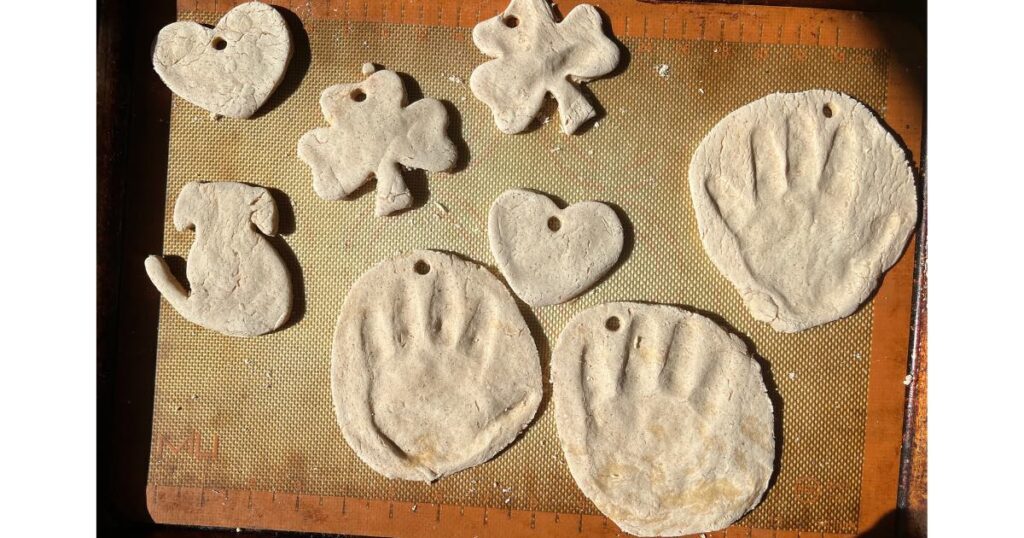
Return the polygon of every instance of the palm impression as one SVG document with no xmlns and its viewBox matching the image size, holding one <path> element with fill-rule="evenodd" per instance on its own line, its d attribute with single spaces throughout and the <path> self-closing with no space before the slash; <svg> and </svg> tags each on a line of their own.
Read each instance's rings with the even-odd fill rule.
<svg viewBox="0 0 1024 538">
<path fill-rule="evenodd" d="M 917 207 L 913 176 L 904 151 L 867 108 L 844 94 L 814 89 L 803 93 L 770 95 L 734 111 L 715 126 L 698 147 L 690 163 L 689 182 L 701 239 L 710 258 L 741 294 L 753 317 L 780 331 L 795 332 L 850 315 L 872 293 L 882 273 L 896 262 L 916 221 Z"/>
<path fill-rule="evenodd" d="M 630 303 L 608 303 L 581 312 L 565 326 L 553 351 L 552 373 L 556 420 L 561 445 L 573 476 L 587 498 L 624 530 L 637 535 L 675 535 L 706 532 L 724 528 L 755 506 L 766 490 L 774 462 L 773 413 L 759 366 L 742 342 L 706 318 L 671 306 Z"/>
<path fill-rule="evenodd" d="M 336 330 L 331 366 L 332 393 L 339 423 L 346 441 L 366 464 L 389 478 L 430 481 L 486 461 L 514 440 L 535 415 L 542 394 L 539 356 L 528 327 L 506 287 L 483 267 L 440 252 L 419 250 L 382 262 L 362 275 L 348 292 Z"/>
</svg>

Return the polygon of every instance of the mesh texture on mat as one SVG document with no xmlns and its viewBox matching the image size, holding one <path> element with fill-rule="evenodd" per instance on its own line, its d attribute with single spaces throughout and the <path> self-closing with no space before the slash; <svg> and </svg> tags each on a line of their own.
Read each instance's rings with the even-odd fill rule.
<svg viewBox="0 0 1024 538">
<path fill-rule="evenodd" d="M 297 294 L 293 319 L 282 331 L 252 339 L 229 338 L 190 324 L 161 301 L 150 482 L 157 485 L 237 488 L 567 513 L 598 513 L 573 482 L 558 446 L 547 378 L 551 344 L 572 315 L 595 304 L 623 300 L 672 303 L 713 315 L 747 338 L 762 361 L 783 429 L 776 479 L 762 503 L 739 523 L 755 527 L 840 532 L 856 531 L 871 339 L 871 304 L 849 318 L 797 334 L 782 334 L 751 318 L 731 285 L 716 271 L 700 245 L 685 176 L 691 153 L 707 131 L 731 110 L 772 92 L 825 88 L 845 92 L 884 114 L 886 55 L 881 51 L 782 45 L 757 45 L 626 38 L 628 65 L 621 74 L 589 84 L 604 116 L 581 135 L 565 136 L 558 128 L 554 103 L 549 101 L 541 115 L 552 120 L 516 137 L 499 133 L 486 106 L 473 97 L 467 85 L 472 68 L 487 59 L 473 47 L 468 29 L 321 20 L 306 23 L 311 59 L 306 70 L 299 50 L 287 80 L 255 119 L 211 121 L 208 113 L 175 97 L 172 110 L 164 250 L 179 271 L 193 236 L 172 229 L 172 203 L 186 181 L 230 179 L 270 187 L 282 212 L 282 235 L 272 241 L 291 266 Z M 335 420 L 329 387 L 330 348 L 338 311 L 350 284 L 370 266 L 401 251 L 422 247 L 452 251 L 493 267 L 486 236 L 487 209 L 498 193 L 513 187 L 534 188 L 571 203 L 592 198 L 617 205 L 629 219 L 628 258 L 602 285 L 571 303 L 526 312 L 544 362 L 545 396 L 537 419 L 510 448 L 491 461 L 430 485 L 386 479 L 366 467 L 345 444 Z M 296 157 L 296 142 L 304 132 L 326 124 L 317 104 L 321 90 L 335 83 L 361 81 L 360 67 L 366 60 L 404 74 L 412 101 L 424 94 L 447 102 L 461 156 L 455 174 L 407 174 L 418 207 L 395 217 L 372 218 L 372 189 L 346 201 L 323 201 L 313 193 L 309 168 Z M 183 19 L 214 23 L 218 15 L 182 14 Z M 187 439 L 196 441 L 201 451 L 180 451 Z M 658 73 L 660 64 L 670 66 L 666 77 Z"/>
</svg>

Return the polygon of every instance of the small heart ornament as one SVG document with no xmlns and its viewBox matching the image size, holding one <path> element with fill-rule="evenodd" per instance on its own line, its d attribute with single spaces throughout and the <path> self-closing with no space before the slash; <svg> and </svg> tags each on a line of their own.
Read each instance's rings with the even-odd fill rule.
<svg viewBox="0 0 1024 538">
<path fill-rule="evenodd" d="M 180 97 L 218 116 L 234 118 L 248 118 L 260 108 L 283 79 L 292 51 L 291 39 L 285 20 L 276 9 L 260 2 L 248 2 L 232 9 L 222 17 L 213 29 L 194 22 L 182 21 L 165 26 L 158 34 L 152 55 L 154 69 L 169 88 Z"/>
<path fill-rule="evenodd" d="M 610 271 L 620 257 L 623 247 L 623 227 L 618 215 L 610 206 L 596 201 L 580 202 L 562 209 L 546 195 L 513 188 L 501 194 L 492 204 L 489 214 L 489 243 L 498 267 L 516 294 L 527 303 L 535 307 L 562 303 L 584 292 Z"/>
</svg>

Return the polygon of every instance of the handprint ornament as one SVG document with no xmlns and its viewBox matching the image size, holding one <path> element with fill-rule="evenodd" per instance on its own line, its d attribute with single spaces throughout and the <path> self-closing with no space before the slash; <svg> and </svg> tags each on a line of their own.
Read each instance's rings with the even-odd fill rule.
<svg viewBox="0 0 1024 538">
<path fill-rule="evenodd" d="M 917 204 L 913 175 L 903 149 L 865 106 L 846 95 L 822 89 L 799 93 L 770 95 L 732 112 L 709 132 L 692 156 L 689 172 L 689 184 L 701 240 L 715 266 L 738 290 L 753 317 L 782 332 L 796 332 L 850 315 L 871 294 L 883 273 L 897 261 L 917 220 Z"/>
<path fill-rule="evenodd" d="M 744 343 L 705 317 L 672 306 L 632 303 L 608 303 L 583 311 L 570 320 L 559 337 L 552 354 L 555 416 L 559 439 L 571 473 L 584 494 L 622 529 L 638 536 L 673 536 L 715 531 L 728 526 L 760 502 L 773 471 L 775 452 L 773 412 L 758 363 L 752 358 Z"/>
<path fill-rule="evenodd" d="M 590 80 L 607 74 L 614 70 L 619 61 L 619 48 L 603 32 L 600 14 L 592 5 L 582 4 L 572 9 L 562 22 L 556 23 L 550 6 L 546 0 L 513 0 L 503 13 L 477 24 L 473 31 L 474 44 L 486 55 L 495 59 L 480 65 L 471 74 L 470 87 L 474 95 L 491 109 L 497 128 L 508 135 L 525 130 L 540 109 L 546 94 L 550 92 L 557 101 L 561 126 L 564 133 L 573 134 L 583 123 L 597 115 L 594 107 L 573 83 Z"/>
<path fill-rule="evenodd" d="M 368 78 L 362 83 L 333 85 L 321 94 L 320 105 L 329 127 L 315 129 L 302 136 L 298 144 L 298 156 L 312 169 L 314 190 L 322 199 L 335 200 L 344 198 L 371 179 L 376 178 L 375 216 L 385 216 L 413 205 L 412 194 L 403 179 L 399 165 L 435 172 L 445 171 L 454 166 L 457 156 L 456 148 L 447 135 L 448 117 L 445 107 L 436 99 L 424 98 L 406 106 L 406 92 L 401 79 L 395 72 L 387 70 L 376 71 L 370 63 L 362 69 Z"/>
<path fill-rule="evenodd" d="M 542 394 L 540 361 L 534 340 L 508 289 L 484 267 L 445 253 L 418 250 L 387 260 L 368 270 L 353 285 L 344 302 L 335 335 L 331 367 L 331 389 L 338 421 L 347 442 L 365 464 L 387 477 L 428 482 L 484 462 L 513 441 L 535 416 Z"/>
</svg>

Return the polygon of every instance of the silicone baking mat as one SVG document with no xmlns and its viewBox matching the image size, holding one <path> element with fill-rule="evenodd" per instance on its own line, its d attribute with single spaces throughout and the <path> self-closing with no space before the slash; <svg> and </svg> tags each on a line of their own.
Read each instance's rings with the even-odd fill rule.
<svg viewBox="0 0 1024 538">
<path fill-rule="evenodd" d="M 553 101 L 548 102 L 532 130 L 514 137 L 498 132 L 485 105 L 473 98 L 467 83 L 472 69 L 487 59 L 471 44 L 472 23 L 501 12 L 504 3 L 460 5 L 393 2 L 318 4 L 289 11 L 297 48 L 287 80 L 255 119 L 213 121 L 206 112 L 175 97 L 172 106 L 164 251 L 181 275 L 192 234 L 175 232 L 171 220 L 174 200 L 184 183 L 196 180 L 249 182 L 271 188 L 283 215 L 281 235 L 273 242 L 288 262 L 296 284 L 296 307 L 289 325 L 276 333 L 251 339 L 230 338 L 193 326 L 161 301 L 149 487 L 150 509 L 156 521 L 375 534 L 428 535 L 445 528 L 457 534 L 545 534 L 562 526 L 575 532 L 618 533 L 581 493 L 570 476 L 558 444 L 547 376 L 551 344 L 574 313 L 607 301 L 629 300 L 671 303 L 711 315 L 746 339 L 762 361 L 776 410 L 779 451 L 777 474 L 762 503 L 737 523 L 737 527 L 851 534 L 862 528 L 871 453 L 870 384 L 879 371 L 878 332 L 896 331 L 906 339 L 908 326 L 881 326 L 872 302 L 849 318 L 797 334 L 781 334 L 750 317 L 734 289 L 715 269 L 701 248 L 685 177 L 690 155 L 705 133 L 729 111 L 772 92 L 825 88 L 846 92 L 885 116 L 891 57 L 884 48 L 840 46 L 838 29 L 831 45 L 786 43 L 766 35 L 762 22 L 756 44 L 708 38 L 709 20 L 693 18 L 680 6 L 644 6 L 643 33 L 629 29 L 632 1 L 600 4 L 626 51 L 623 70 L 588 85 L 603 114 L 583 134 L 561 134 Z M 629 237 L 623 263 L 598 288 L 566 304 L 524 311 L 539 348 L 545 374 L 545 396 L 536 420 L 511 447 L 489 462 L 430 484 L 385 479 L 363 464 L 345 443 L 335 420 L 329 388 L 330 345 L 339 308 L 351 283 L 370 266 L 399 252 L 420 247 L 452 251 L 493 267 L 486 236 L 487 208 L 499 193 L 514 186 L 537 189 L 571 203 L 592 198 L 614 204 L 628 221 Z M 304 132 L 325 124 L 318 105 L 319 92 L 331 84 L 361 80 L 360 67 L 367 60 L 402 74 L 413 100 L 425 95 L 444 101 L 452 118 L 451 134 L 460 148 L 460 162 L 451 174 L 408 173 L 417 204 L 412 210 L 387 218 L 372 218 L 372 189 L 345 201 L 324 201 L 313 193 L 309 169 L 296 156 L 296 142 Z M 909 311 L 910 288 L 905 259 L 885 280 L 895 280 L 896 307 Z M 229 6 L 186 6 L 179 18 L 213 24 Z M 902 396 L 902 376 L 888 375 L 884 389 Z M 885 416 L 898 436 L 900 415 Z M 881 370 L 898 372 L 901 356 Z M 563 16 L 572 3 L 558 3 Z"/>
</svg>

